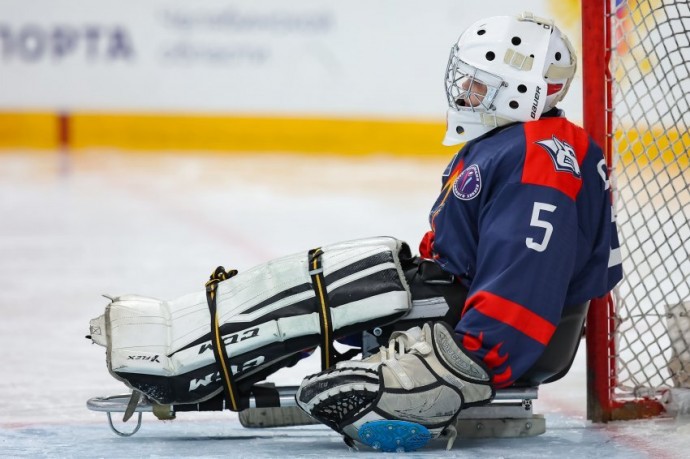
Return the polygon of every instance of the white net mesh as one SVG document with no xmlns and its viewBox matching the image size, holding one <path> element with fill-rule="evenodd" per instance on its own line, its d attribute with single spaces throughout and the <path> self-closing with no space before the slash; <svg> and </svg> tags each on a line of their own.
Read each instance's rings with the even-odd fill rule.
<svg viewBox="0 0 690 459">
<path fill-rule="evenodd" d="M 617 154 L 617 211 L 625 277 L 616 294 L 617 397 L 656 396 L 663 389 L 689 381 L 684 373 L 690 366 L 690 362 L 677 362 L 684 354 L 689 361 L 690 329 L 687 318 L 690 302 L 690 133 L 690 7 L 688 0 L 612 0 L 614 4 L 612 22 L 613 125 L 612 130 L 614 150 Z"/>
</svg>

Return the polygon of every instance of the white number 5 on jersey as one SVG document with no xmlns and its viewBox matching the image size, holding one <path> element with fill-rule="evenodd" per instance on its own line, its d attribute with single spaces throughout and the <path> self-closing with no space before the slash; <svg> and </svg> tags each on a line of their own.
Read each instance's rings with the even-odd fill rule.
<svg viewBox="0 0 690 459">
<path fill-rule="evenodd" d="M 535 202 L 534 205 L 530 223 L 530 226 L 541 228 L 545 230 L 544 236 L 541 242 L 535 242 L 533 238 L 529 237 L 525 241 L 527 247 L 538 252 L 543 252 L 547 247 L 551 237 L 553 230 L 552 224 L 545 220 L 540 219 L 540 214 L 542 211 L 551 213 L 555 211 L 557 207 L 553 205 L 539 202 Z"/>
</svg>

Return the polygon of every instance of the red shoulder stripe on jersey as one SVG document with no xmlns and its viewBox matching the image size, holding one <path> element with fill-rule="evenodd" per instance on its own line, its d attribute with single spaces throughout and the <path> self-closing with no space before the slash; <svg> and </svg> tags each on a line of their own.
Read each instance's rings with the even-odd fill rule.
<svg viewBox="0 0 690 459">
<path fill-rule="evenodd" d="M 544 143 L 554 142 L 554 137 L 560 142 L 564 143 L 573 148 L 577 160 L 578 168 L 582 163 L 587 153 L 589 142 L 589 138 L 585 131 L 564 118 L 545 118 L 532 122 L 525 123 L 524 128 L 526 140 L 526 150 L 522 176 L 522 183 L 546 186 L 559 190 L 574 200 L 577 196 L 581 187 L 581 178 L 568 170 L 558 170 Z"/>
<path fill-rule="evenodd" d="M 519 304 L 486 291 L 479 291 L 466 301 L 469 307 L 486 316 L 510 326 L 543 345 L 547 345 L 551 338 L 556 328 L 556 326 L 540 316 Z"/>
</svg>

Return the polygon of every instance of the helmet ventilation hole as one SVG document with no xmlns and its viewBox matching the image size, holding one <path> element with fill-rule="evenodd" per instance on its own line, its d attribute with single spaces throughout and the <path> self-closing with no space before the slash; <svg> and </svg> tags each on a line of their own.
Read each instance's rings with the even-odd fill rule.
<svg viewBox="0 0 690 459">
<path fill-rule="evenodd" d="M 462 134 L 463 134 L 465 130 L 464 129 L 462 126 L 457 126 L 455 130 L 456 130 L 456 133 L 461 135 Z"/>
<path fill-rule="evenodd" d="M 490 51 L 488 52 L 487 52 L 485 57 L 486 57 L 487 60 L 492 61 L 495 59 L 495 53 L 491 51 Z"/>
<path fill-rule="evenodd" d="M 483 29 L 481 29 L 477 31 L 477 35 L 481 35 L 480 36 L 485 34 L 487 32 Z"/>
<path fill-rule="evenodd" d="M 515 46 L 517 46 L 521 44 L 521 38 L 516 36 L 512 38 L 511 43 Z"/>
<path fill-rule="evenodd" d="M 520 84 L 517 89 L 518 89 L 518 92 L 522 93 L 526 93 L 527 89 L 527 88 L 524 84 Z"/>
<path fill-rule="evenodd" d="M 555 57 L 556 60 L 559 61 L 561 60 L 561 54 L 560 52 L 556 52 Z"/>
<path fill-rule="evenodd" d="M 515 109 L 519 108 L 519 104 L 518 102 L 513 100 L 512 102 L 511 100 L 509 104 L 510 108 Z"/>
</svg>

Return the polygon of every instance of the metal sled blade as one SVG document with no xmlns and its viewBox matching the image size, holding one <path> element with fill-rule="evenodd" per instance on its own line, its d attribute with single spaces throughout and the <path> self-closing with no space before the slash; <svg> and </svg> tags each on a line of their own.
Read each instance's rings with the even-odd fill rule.
<svg viewBox="0 0 690 459">
<path fill-rule="evenodd" d="M 127 437 L 135 434 L 141 427 L 143 412 L 152 412 L 158 419 L 165 420 L 174 419 L 175 415 L 174 411 L 171 405 L 160 405 L 151 403 L 144 395 L 139 392 L 105 397 L 96 397 L 92 398 L 87 401 L 87 408 L 92 411 L 102 412 L 106 413 L 111 430 L 119 436 Z M 131 431 L 127 432 L 115 427 L 112 418 L 112 413 L 124 413 L 122 421 L 125 424 L 136 412 L 138 416 L 135 427 Z"/>
<path fill-rule="evenodd" d="M 106 412 L 109 425 L 112 431 L 119 436 L 127 437 L 133 435 L 140 429 L 142 421 L 142 412 L 147 411 L 153 411 L 152 405 L 146 401 L 146 398 L 136 393 L 105 397 L 98 397 L 87 400 L 87 408 L 93 411 Z M 112 413 L 120 413 L 125 413 L 123 419 L 123 423 L 127 422 L 134 413 L 138 413 L 136 424 L 132 431 L 126 432 L 115 427 L 112 418 Z"/>
<path fill-rule="evenodd" d="M 112 413 L 126 412 L 130 401 L 132 398 L 132 393 L 128 394 L 123 394 L 105 397 L 96 397 L 92 398 L 87 401 L 87 408 L 92 411 Z M 153 412 L 153 407 L 146 397 L 142 397 L 140 399 L 134 408 L 134 412 Z"/>
</svg>

